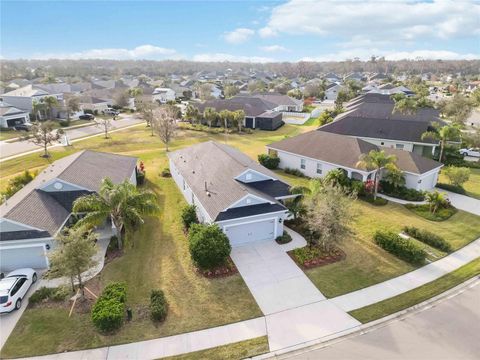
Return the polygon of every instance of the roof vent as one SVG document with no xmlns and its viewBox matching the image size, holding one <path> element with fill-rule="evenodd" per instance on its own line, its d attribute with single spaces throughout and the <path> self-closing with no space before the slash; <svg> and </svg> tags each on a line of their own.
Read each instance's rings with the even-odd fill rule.
<svg viewBox="0 0 480 360">
<path fill-rule="evenodd" d="M 192 173 L 195 174 L 195 170 L 192 170 Z"/>
<path fill-rule="evenodd" d="M 208 197 L 211 197 L 211 194 L 208 190 L 206 193 Z"/>
</svg>

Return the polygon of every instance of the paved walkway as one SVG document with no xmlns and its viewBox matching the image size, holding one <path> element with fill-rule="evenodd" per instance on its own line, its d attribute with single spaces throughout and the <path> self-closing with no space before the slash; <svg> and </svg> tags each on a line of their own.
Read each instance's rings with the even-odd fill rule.
<svg viewBox="0 0 480 360">
<path fill-rule="evenodd" d="M 457 269 L 462 266 L 480 257 L 480 239 L 478 239 L 453 253 L 443 258 L 423 267 L 408 273 L 375 285 L 337 297 L 329 300 L 335 305 L 347 312 L 393 297 L 423 285 L 437 279 L 442 276 Z"/>
</svg>

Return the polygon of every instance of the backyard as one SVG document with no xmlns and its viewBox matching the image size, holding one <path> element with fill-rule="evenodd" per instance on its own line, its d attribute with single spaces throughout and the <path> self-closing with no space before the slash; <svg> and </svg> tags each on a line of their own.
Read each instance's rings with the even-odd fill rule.
<svg viewBox="0 0 480 360">
<path fill-rule="evenodd" d="M 479 199 L 480 199 L 480 169 L 472 168 L 470 168 L 470 175 L 469 179 L 465 184 L 464 182 L 463 187 L 466 191 L 466 195 L 469 196 Z M 439 182 L 446 183 L 448 183 L 448 180 L 446 176 L 442 173 L 440 173 Z"/>
<path fill-rule="evenodd" d="M 239 274 L 223 279 L 206 279 L 196 274 L 191 263 L 186 237 L 181 227 L 179 215 L 181 208 L 185 202 L 172 179 L 160 177 L 160 171 L 168 165 L 163 145 L 143 124 L 129 129 L 112 134 L 112 138 L 107 140 L 97 137 L 78 142 L 67 148 L 53 148 L 51 153 L 54 160 L 85 148 L 137 156 L 146 164 L 147 186 L 158 195 L 161 212 L 158 217 L 148 219 L 143 227 L 131 237 L 125 254 L 109 263 L 91 285 L 101 287 L 111 281 L 126 281 L 128 288 L 128 304 L 133 310 L 133 321 L 126 323 L 116 334 L 105 336 L 98 333 L 92 325 L 89 313 L 75 313 L 69 319 L 68 306 L 31 308 L 26 310 L 3 349 L 2 357 L 28 356 L 116 344 L 142 340 L 197 330 L 256 317 L 263 315 Z M 394 277 L 415 268 L 380 249 L 371 241 L 375 229 L 387 228 L 399 231 L 405 225 L 427 229 L 441 235 L 457 249 L 480 236 L 480 217 L 460 211 L 447 221 L 434 223 L 420 218 L 402 206 L 390 203 L 382 207 L 376 207 L 361 201 L 356 201 L 354 205 L 358 214 L 354 224 L 356 235 L 351 239 L 345 239 L 341 246 L 347 255 L 346 259 L 338 263 L 308 270 L 307 275 L 327 297 L 337 296 Z M 174 142 L 170 145 L 171 151 L 199 142 L 213 139 L 236 147 L 255 159 L 259 153 L 265 152 L 265 144 L 315 128 L 308 126 L 295 126 L 287 125 L 274 132 L 256 131 L 252 134 L 213 135 L 195 131 L 181 131 Z M 26 169 L 39 170 L 48 165 L 48 160 L 40 157 L 37 153 L 1 163 L 0 191 L 5 188 L 7 180 Z M 167 318 L 161 325 L 154 325 L 148 316 L 147 308 L 150 291 L 155 288 L 164 289 L 170 307 Z M 305 184 L 306 180 L 277 171 L 293 185 Z M 437 252 L 438 257 L 446 254 Z"/>
</svg>

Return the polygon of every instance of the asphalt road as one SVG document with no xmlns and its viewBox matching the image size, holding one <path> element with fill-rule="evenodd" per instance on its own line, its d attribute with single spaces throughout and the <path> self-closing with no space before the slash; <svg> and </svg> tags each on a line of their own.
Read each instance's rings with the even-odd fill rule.
<svg viewBox="0 0 480 360">
<path fill-rule="evenodd" d="M 386 326 L 362 335 L 350 338 L 331 345 L 322 349 L 317 349 L 299 355 L 283 356 L 281 358 L 301 360 L 333 359 L 338 360 L 358 360 L 362 359 L 375 360 L 386 360 L 407 359 L 411 360 L 442 359 L 480 359 L 480 285 L 477 285 L 450 299 L 441 302 L 429 309 L 414 314 L 399 321 L 394 321 Z"/>
<path fill-rule="evenodd" d="M 8 158 L 20 154 L 38 150 L 41 148 L 28 141 L 18 141 L 10 143 L 1 140 L 0 145 L 0 159 Z M 79 128 L 66 130 L 67 133 L 70 140 L 72 140 L 94 135 L 103 133 L 103 127 L 92 125 Z M 129 126 L 139 123 L 144 121 L 130 115 L 124 115 L 121 119 L 111 122 L 111 130 L 113 130 Z"/>
</svg>

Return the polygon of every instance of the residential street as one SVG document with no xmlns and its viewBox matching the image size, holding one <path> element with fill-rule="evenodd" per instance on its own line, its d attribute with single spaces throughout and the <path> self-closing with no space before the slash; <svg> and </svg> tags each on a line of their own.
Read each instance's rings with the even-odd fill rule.
<svg viewBox="0 0 480 360">
<path fill-rule="evenodd" d="M 0 143 L 0 159 L 3 159 L 20 154 L 33 151 L 40 151 L 41 148 L 28 141 L 20 141 L 9 143 L 2 141 Z M 66 131 L 70 140 L 74 140 L 77 139 L 102 133 L 104 128 L 94 125 L 90 126 L 87 126 L 75 129 L 71 129 Z M 125 115 L 120 119 L 112 122 L 111 130 L 118 129 L 137 124 L 143 122 L 138 117 L 130 115 Z"/>
<path fill-rule="evenodd" d="M 286 359 L 310 360 L 317 359 L 339 359 L 346 360 L 351 359 L 388 360 L 403 359 L 477 359 L 480 352 L 480 343 L 478 338 L 480 331 L 480 286 L 478 282 L 475 287 L 467 289 L 461 294 L 444 301 L 429 309 L 412 315 L 400 321 L 395 321 L 386 326 L 363 335 L 353 337 L 324 348 L 310 351 L 297 355 L 286 355 L 278 358 Z"/>
</svg>

